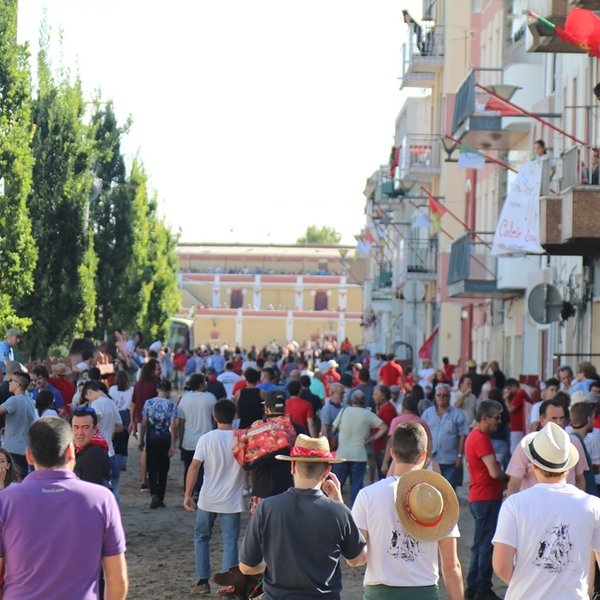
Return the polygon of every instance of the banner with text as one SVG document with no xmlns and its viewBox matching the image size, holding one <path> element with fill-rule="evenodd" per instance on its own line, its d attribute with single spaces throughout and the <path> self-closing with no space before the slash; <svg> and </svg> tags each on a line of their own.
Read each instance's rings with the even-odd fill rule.
<svg viewBox="0 0 600 600">
<path fill-rule="evenodd" d="M 503 256 L 545 253 L 539 242 L 540 236 L 540 221 L 539 208 L 542 173 L 542 161 L 536 160 L 525 163 L 518 173 L 511 187 L 501 212 L 493 240 L 492 255 L 497 256 Z"/>
</svg>

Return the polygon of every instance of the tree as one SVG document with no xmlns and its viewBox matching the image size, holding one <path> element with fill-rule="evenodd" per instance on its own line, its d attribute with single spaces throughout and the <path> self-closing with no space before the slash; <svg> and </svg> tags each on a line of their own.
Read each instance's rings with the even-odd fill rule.
<svg viewBox="0 0 600 600">
<path fill-rule="evenodd" d="M 178 260 L 176 249 L 177 239 L 157 214 L 157 206 L 156 199 L 154 196 L 149 203 L 149 218 L 151 230 L 149 256 L 152 274 L 152 288 L 149 301 L 146 323 L 142 330 L 147 339 L 155 339 L 167 336 L 169 327 L 169 318 L 180 308 L 180 297 L 177 280 Z"/>
<path fill-rule="evenodd" d="M 297 244 L 340 244 L 341 236 L 334 228 L 325 226 L 319 227 L 315 225 L 309 225 L 306 230 L 305 235 L 297 239 Z"/>
<path fill-rule="evenodd" d="M 31 185 L 33 158 L 29 144 L 32 129 L 31 116 L 31 91 L 29 73 L 27 66 L 28 55 L 24 47 L 16 44 L 17 2 L 13 0 L 0 0 L 0 175 L 4 188 L 0 193 L 0 331 L 14 325 L 26 330 L 31 320 L 17 315 L 17 308 L 23 297 L 33 289 L 33 274 L 38 257 L 26 204 Z"/>
<path fill-rule="evenodd" d="M 47 51 L 49 38 L 46 28 L 42 26 L 38 64 L 38 92 L 33 104 L 33 115 L 36 127 L 32 145 L 35 161 L 33 172 L 33 184 L 28 203 L 39 257 L 35 273 L 35 291 L 23 301 L 22 308 L 32 320 L 30 347 L 32 355 L 37 358 L 46 356 L 51 345 L 69 343 L 76 329 L 93 328 L 95 308 L 95 294 L 89 294 L 94 282 L 96 260 L 88 226 L 88 203 L 92 186 L 91 157 L 93 146 L 89 126 L 84 123 L 85 104 L 79 80 L 70 82 L 68 73 L 64 73 L 61 80 L 56 82 L 51 72 Z M 56 310 L 61 311 L 58 319 Z"/>
</svg>

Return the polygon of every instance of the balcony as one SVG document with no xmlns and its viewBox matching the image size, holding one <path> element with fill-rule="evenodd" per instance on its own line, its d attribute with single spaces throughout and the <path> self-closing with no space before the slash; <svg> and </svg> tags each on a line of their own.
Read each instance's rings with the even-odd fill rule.
<svg viewBox="0 0 600 600">
<path fill-rule="evenodd" d="M 394 254 L 392 284 L 395 289 L 400 288 L 409 280 L 435 281 L 437 272 L 438 242 L 437 237 L 432 237 L 428 239 L 410 238 L 401 239 Z"/>
<path fill-rule="evenodd" d="M 395 187 L 397 191 L 402 180 L 429 183 L 433 177 L 441 173 L 441 146 L 439 142 L 440 136 L 423 134 L 407 134 L 402 140 L 400 146 L 395 149 L 390 172 L 393 173 Z"/>
<path fill-rule="evenodd" d="M 491 244 L 494 233 L 486 232 L 469 233 L 453 242 L 451 247 L 447 279 L 448 293 L 449 297 L 482 298 L 494 298 L 498 299 L 514 297 L 522 294 L 523 289 L 506 287 L 499 288 L 497 273 L 497 258 L 491 255 Z"/>
<path fill-rule="evenodd" d="M 438 25 L 410 24 L 409 28 L 408 41 L 403 44 L 402 52 L 403 60 L 402 64 L 401 89 L 405 87 L 430 88 L 434 85 L 436 73 L 441 72 L 444 64 L 444 28 Z"/>
<path fill-rule="evenodd" d="M 485 70 L 473 69 L 460 87 L 456 96 L 452 125 L 453 137 L 473 148 L 487 150 L 510 150 L 529 134 L 529 121 L 522 118 L 522 114 L 494 97 L 480 90 L 476 86 L 477 81 L 476 76 L 488 74 L 491 70 L 499 80 L 502 76 L 502 69 Z"/>
<path fill-rule="evenodd" d="M 581 48 L 563 41 L 551 30 L 546 27 L 535 22 L 529 22 L 529 29 L 534 39 L 528 48 L 528 52 L 559 53 L 586 53 Z M 571 0 L 530 0 L 528 8 L 540 16 L 545 18 L 557 26 L 564 27 L 566 16 L 569 10 L 575 3 Z M 598 2 L 588 2 L 584 4 L 598 4 Z M 583 8 L 583 1 L 578 4 Z"/>
<path fill-rule="evenodd" d="M 589 185 L 585 170 L 581 169 L 582 157 L 587 165 L 590 161 L 581 156 L 579 147 L 574 147 L 564 153 L 562 159 L 562 178 L 560 182 L 561 194 L 556 196 L 542 196 L 540 200 L 540 242 L 549 255 L 586 256 L 600 254 L 600 230 L 597 225 L 597 220 L 593 218 L 600 205 L 600 185 Z M 592 176 L 591 183 L 598 180 Z"/>
</svg>

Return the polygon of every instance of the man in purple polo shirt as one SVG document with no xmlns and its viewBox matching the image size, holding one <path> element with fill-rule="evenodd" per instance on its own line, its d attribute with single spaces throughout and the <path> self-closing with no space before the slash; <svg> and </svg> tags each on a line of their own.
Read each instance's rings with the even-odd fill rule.
<svg viewBox="0 0 600 600">
<path fill-rule="evenodd" d="M 50 417 L 35 421 L 29 429 L 29 438 L 26 453 L 27 461 L 36 469 L 20 484 L 11 485 L 2 492 L 0 498 L 0 594 L 4 600 L 31 599 L 48 600 L 74 598 L 85 600 L 97 600 L 99 596 L 99 575 L 102 567 L 105 581 L 105 599 L 122 600 L 127 596 L 128 582 L 125 555 L 125 537 L 117 504 L 111 491 L 100 486 L 79 480 L 73 472 L 75 454 L 71 426 L 60 418 Z M 56 550 L 60 548 L 61 560 L 56 562 Z"/>
</svg>

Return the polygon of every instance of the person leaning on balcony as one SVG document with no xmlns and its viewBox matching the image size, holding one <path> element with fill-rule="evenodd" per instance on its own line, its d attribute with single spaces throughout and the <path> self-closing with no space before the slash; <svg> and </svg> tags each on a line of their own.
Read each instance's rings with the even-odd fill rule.
<svg viewBox="0 0 600 600">
<path fill-rule="evenodd" d="M 534 146 L 535 160 L 548 160 L 549 167 L 550 171 L 549 180 L 552 180 L 555 174 L 556 170 L 556 163 L 554 159 L 549 155 L 547 150 L 546 145 L 543 139 L 539 139 L 535 141 Z"/>
<path fill-rule="evenodd" d="M 591 179 L 590 176 L 590 171 L 587 166 L 584 166 L 582 170 L 582 185 L 599 185 L 599 167 L 600 159 L 599 161 L 600 148 L 592 148 L 591 167 Z"/>
</svg>

